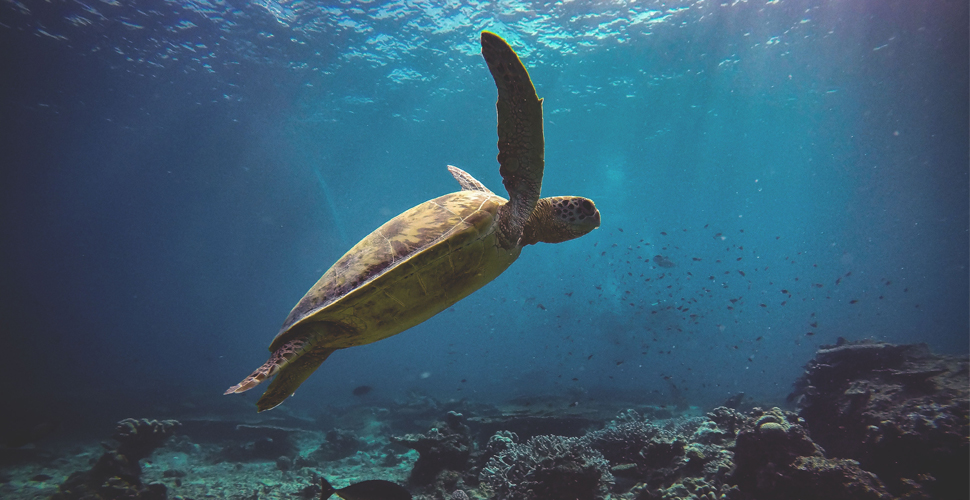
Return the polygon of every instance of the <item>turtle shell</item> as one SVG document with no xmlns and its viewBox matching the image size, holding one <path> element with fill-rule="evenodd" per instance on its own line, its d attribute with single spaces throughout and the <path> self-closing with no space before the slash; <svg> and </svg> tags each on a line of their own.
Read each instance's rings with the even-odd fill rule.
<svg viewBox="0 0 970 500">
<path fill-rule="evenodd" d="M 314 348 L 343 348 L 375 342 L 401 332 L 426 320 L 462 299 L 498 276 L 518 257 L 521 247 L 503 249 L 498 243 L 496 217 L 498 209 L 508 201 L 487 191 L 460 191 L 429 200 L 393 218 L 359 242 L 334 264 L 305 295 L 292 310 L 269 348 L 271 353 L 298 336 L 313 335 Z"/>
</svg>

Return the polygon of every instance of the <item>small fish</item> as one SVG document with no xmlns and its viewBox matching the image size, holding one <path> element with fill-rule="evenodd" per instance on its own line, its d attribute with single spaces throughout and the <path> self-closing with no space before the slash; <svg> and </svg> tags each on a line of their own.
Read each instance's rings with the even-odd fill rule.
<svg viewBox="0 0 970 500">
<path fill-rule="evenodd" d="M 61 424 L 61 420 L 44 421 L 29 428 L 23 429 L 18 429 L 14 435 L 5 439 L 2 444 L 7 447 L 12 448 L 19 448 L 44 439 L 58 430 Z"/>
<path fill-rule="evenodd" d="M 344 488 L 339 489 L 335 489 L 325 478 L 321 478 L 322 488 L 320 499 L 325 500 L 335 494 L 342 499 L 347 500 L 412 500 L 412 496 L 409 491 L 397 484 L 389 481 L 381 480 L 368 480 L 352 484 Z"/>
<path fill-rule="evenodd" d="M 355 396 L 363 396 L 371 392 L 373 388 L 370 386 L 365 385 L 361 385 L 353 389 L 352 394 Z"/>
</svg>

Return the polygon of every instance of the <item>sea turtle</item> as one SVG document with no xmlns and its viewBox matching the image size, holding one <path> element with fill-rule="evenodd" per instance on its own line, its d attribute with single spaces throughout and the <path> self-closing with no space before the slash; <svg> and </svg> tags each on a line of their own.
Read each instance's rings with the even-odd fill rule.
<svg viewBox="0 0 970 500">
<path fill-rule="evenodd" d="M 224 394 L 245 392 L 272 376 L 277 376 L 257 403 L 258 412 L 274 408 L 292 394 L 334 350 L 371 343 L 402 332 L 434 316 L 497 277 L 515 261 L 523 247 L 540 242 L 558 243 L 582 236 L 600 225 L 600 215 L 591 199 L 569 196 L 539 198 L 545 158 L 541 104 L 527 71 L 510 46 L 501 37 L 486 31 L 481 34 L 482 53 L 497 86 L 498 141 L 500 170 L 510 201 L 499 197 L 467 173 L 451 165 L 447 168 L 461 186 L 461 191 L 435 198 L 396 216 L 355 245 L 328 270 L 291 311 L 269 348 L 271 355 L 268 361 Z"/>
</svg>

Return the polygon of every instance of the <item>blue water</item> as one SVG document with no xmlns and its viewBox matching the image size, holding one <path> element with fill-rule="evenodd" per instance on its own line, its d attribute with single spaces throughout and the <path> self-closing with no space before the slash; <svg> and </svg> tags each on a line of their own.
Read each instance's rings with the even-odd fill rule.
<svg viewBox="0 0 970 500">
<path fill-rule="evenodd" d="M 427 322 L 386 341 L 336 352 L 283 407 L 303 412 L 355 402 L 353 387 L 373 385 L 372 399 L 404 399 L 409 392 L 486 401 L 535 396 L 711 406 L 742 390 L 757 401 L 779 404 L 819 344 L 870 337 L 898 343 L 926 342 L 938 353 L 967 354 L 970 329 L 968 263 L 968 10 L 967 1 L 575 2 L 360 2 L 85 2 L 8 2 L 0 6 L 2 153 L 2 382 L 4 406 L 28 413 L 63 411 L 124 417 L 178 413 L 185 408 L 231 401 L 250 410 L 262 387 L 240 397 L 221 394 L 267 359 L 267 347 L 290 309 L 329 266 L 359 239 L 406 208 L 459 188 L 444 167 L 457 164 L 504 197 L 496 160 L 495 88 L 477 46 L 481 29 L 506 36 L 529 69 L 545 108 L 546 168 L 542 194 L 590 196 L 602 213 L 603 226 L 580 240 L 525 248 L 520 259 L 493 283 Z M 676 265 L 657 266 L 656 254 Z"/>
</svg>

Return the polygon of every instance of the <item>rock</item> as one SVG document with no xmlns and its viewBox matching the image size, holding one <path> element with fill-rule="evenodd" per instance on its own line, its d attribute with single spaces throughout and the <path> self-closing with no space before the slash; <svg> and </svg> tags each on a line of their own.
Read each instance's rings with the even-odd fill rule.
<svg viewBox="0 0 970 500">
<path fill-rule="evenodd" d="M 339 460 L 355 454 L 364 444 L 354 431 L 334 428 L 326 433 L 325 440 L 318 448 L 311 453 L 311 458 L 318 461 L 328 461 Z"/>
<path fill-rule="evenodd" d="M 409 434 L 399 437 L 392 437 L 390 441 L 418 451 L 419 457 L 409 477 L 409 481 L 412 485 L 421 486 L 431 485 L 439 473 L 446 470 L 461 471 L 467 466 L 472 449 L 472 441 L 470 429 L 463 423 L 461 414 L 449 411 L 444 422 L 440 422 L 425 434 Z"/>
</svg>

